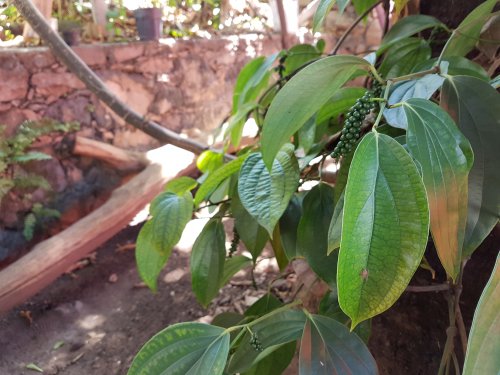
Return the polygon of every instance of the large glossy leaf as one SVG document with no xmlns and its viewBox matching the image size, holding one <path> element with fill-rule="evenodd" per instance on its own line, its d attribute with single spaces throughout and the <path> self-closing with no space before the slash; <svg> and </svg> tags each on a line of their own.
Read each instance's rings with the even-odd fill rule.
<svg viewBox="0 0 500 375">
<path fill-rule="evenodd" d="M 495 267 L 491 276 L 481 296 L 475 312 L 471 329 L 464 366 L 463 375 L 489 374 L 496 375 L 500 374 L 500 282 L 500 256 L 498 254 Z"/>
<path fill-rule="evenodd" d="M 274 160 L 271 172 L 265 166 L 261 153 L 255 153 L 248 156 L 241 168 L 238 186 L 238 192 L 241 202 L 245 208 L 271 236 L 277 222 L 287 207 L 290 199 L 298 186 L 299 174 L 299 170 L 297 161 L 293 153 L 293 145 L 285 145 Z"/>
<path fill-rule="evenodd" d="M 297 74 L 279 91 L 270 106 L 264 121 L 261 143 L 264 162 L 269 169 L 277 153 L 285 143 L 289 142 L 290 138 L 313 114 L 319 110 L 328 99 L 346 82 L 350 79 L 355 72 L 361 69 L 367 70 L 369 66 L 368 62 L 360 58 L 352 56 L 331 56 L 312 63 Z"/>
<path fill-rule="evenodd" d="M 335 3 L 338 3 L 339 11 L 341 15 L 348 4 L 350 0 L 320 0 L 318 7 L 314 15 L 313 22 L 313 31 L 315 32 L 319 30 L 325 19 L 328 14 Z"/>
<path fill-rule="evenodd" d="M 301 346 L 299 360 L 299 375 L 308 375 L 351 374 L 359 375 L 378 374 L 376 362 L 363 342 L 357 335 L 351 332 L 342 324 L 333 319 L 324 316 L 316 315 L 311 315 L 306 323 L 301 341 Z"/>
<path fill-rule="evenodd" d="M 207 306 L 217 294 L 222 283 L 224 272 L 224 263 L 226 254 L 225 241 L 225 234 L 224 227 L 220 218 L 214 218 L 207 223 L 193 245 L 191 254 L 190 267 L 192 278 L 192 288 L 198 300 L 202 305 Z"/>
<path fill-rule="evenodd" d="M 441 94 L 441 106 L 453 117 L 461 131 L 470 142 L 474 153 L 474 163 L 469 174 L 468 191 L 468 211 L 463 250 L 463 256 L 467 257 L 479 246 L 497 223 L 500 216 L 500 169 L 498 165 L 500 158 L 500 149 L 499 145 L 500 135 L 500 95 L 488 83 L 473 77 L 458 76 L 454 77 L 448 77 L 443 86 Z"/>
<path fill-rule="evenodd" d="M 372 132 L 364 137 L 357 148 L 352 161 L 345 193 L 342 231 L 337 278 L 340 307 L 351 319 L 353 328 L 359 323 L 386 310 L 397 300 L 408 284 L 420 262 L 427 244 L 429 223 L 429 213 L 424 186 L 413 160 L 399 143 L 387 135 Z"/>
<path fill-rule="evenodd" d="M 231 208 L 233 216 L 235 219 L 235 225 L 239 235 L 245 246 L 252 255 L 254 262 L 261 253 L 264 247 L 269 239 L 269 235 L 265 228 L 260 225 L 253 216 L 249 214 L 247 210 L 243 206 L 239 198 L 237 191 L 235 191 L 231 197 Z"/>
<path fill-rule="evenodd" d="M 411 36 L 425 29 L 444 26 L 441 22 L 432 16 L 424 15 L 412 15 L 403 18 L 392 27 L 384 37 L 380 46 L 377 52 L 379 54 L 383 53 L 388 48 L 392 45 L 401 40 Z"/>
<path fill-rule="evenodd" d="M 336 203 L 330 223 L 328 233 L 327 249 L 327 253 L 329 254 L 340 247 L 341 237 L 342 224 L 342 220 L 344 204 L 344 190 L 339 199 Z"/>
<path fill-rule="evenodd" d="M 334 209 L 334 189 L 326 183 L 320 183 L 311 189 L 304 198 L 302 215 L 297 230 L 297 253 L 305 257 L 312 270 L 331 286 L 334 287 L 336 279 L 337 254 L 327 255 L 328 239 L 328 230 Z"/>
<path fill-rule="evenodd" d="M 179 240 L 186 225 L 192 217 L 193 202 L 191 192 L 186 192 L 181 195 L 170 192 L 164 192 L 157 196 L 151 204 L 150 211 L 152 218 L 149 222 L 144 225 L 140 232 L 136 246 L 136 260 L 140 276 L 149 287 L 154 290 L 156 289 L 156 280 L 160 272 L 171 253 L 172 249 Z"/>
<path fill-rule="evenodd" d="M 158 195 L 152 202 L 150 208 L 151 220 L 153 224 L 153 242 L 157 250 L 163 253 L 169 253 L 175 244 L 179 241 L 185 226 L 192 216 L 193 205 L 193 201 L 191 193 L 187 192 L 181 195 L 175 194 L 171 192 L 165 192 Z"/>
<path fill-rule="evenodd" d="M 195 195 L 194 204 L 197 206 L 211 194 L 222 182 L 230 177 L 235 173 L 239 171 L 244 161 L 245 161 L 246 155 L 242 155 L 219 168 L 210 174 L 208 177 L 199 188 Z"/>
<path fill-rule="evenodd" d="M 157 278 L 164 266 L 170 256 L 170 252 L 161 252 L 155 248 L 153 241 L 153 225 L 152 221 L 147 221 L 141 229 L 136 242 L 136 250 L 135 254 L 138 271 L 141 278 L 150 289 L 156 292 L 157 286 Z"/>
<path fill-rule="evenodd" d="M 250 344 L 250 334 L 245 334 L 240 345 L 230 360 L 228 367 L 228 373 L 242 373 L 248 370 L 258 362 L 276 350 L 284 344 L 295 341 L 301 337 L 306 319 L 303 311 L 296 311 L 286 310 L 270 316 L 251 327 L 252 332 L 256 334 L 262 345 L 264 350 L 261 352 L 256 352 Z"/>
<path fill-rule="evenodd" d="M 134 359 L 127 375 L 136 375 L 166 374 L 171 375 L 200 375 L 205 374 L 222 375 L 229 350 L 229 333 L 225 333 L 223 328 L 200 323 L 191 322 L 172 325 L 158 333 L 144 345 Z"/>
<path fill-rule="evenodd" d="M 379 69 L 380 74 L 387 79 L 409 74 L 420 63 L 429 59 L 431 55 L 431 49 L 428 42 L 419 38 L 406 38 L 395 43 L 388 49 L 385 57 Z"/>
<path fill-rule="evenodd" d="M 486 0 L 486 1 L 473 10 L 460 24 L 453 32 L 450 38 L 446 44 L 442 53 L 442 57 L 459 56 L 464 56 L 473 49 L 479 38 L 481 30 L 498 0 Z"/>
<path fill-rule="evenodd" d="M 437 105 L 427 100 L 419 99 L 409 99 L 403 106 L 408 122 L 408 126 L 406 138 L 409 151 L 419 164 L 423 177 L 429 203 L 431 232 L 438 255 L 447 273 L 454 279 L 457 275 L 460 267 L 462 250 L 467 214 L 467 181 L 473 158 L 470 145 L 466 138 L 462 135 L 449 115 Z"/>
<path fill-rule="evenodd" d="M 282 244 L 287 257 L 290 260 L 297 256 L 297 230 L 302 213 L 302 196 L 294 195 L 290 201 L 285 211 L 279 221 L 280 232 Z"/>
<path fill-rule="evenodd" d="M 444 80 L 444 78 L 436 74 L 431 74 L 420 78 L 396 84 L 391 91 L 388 101 L 389 106 L 397 103 L 401 103 L 413 98 L 429 99 L 441 86 Z M 395 127 L 403 129 L 407 129 L 407 119 L 403 107 L 391 108 L 384 110 L 384 116 L 388 124 Z"/>
</svg>

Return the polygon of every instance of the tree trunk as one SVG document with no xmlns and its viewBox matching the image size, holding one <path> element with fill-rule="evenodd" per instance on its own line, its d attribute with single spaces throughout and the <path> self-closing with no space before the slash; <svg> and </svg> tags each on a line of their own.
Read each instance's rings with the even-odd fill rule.
<svg viewBox="0 0 500 375">
<path fill-rule="evenodd" d="M 420 10 L 421 14 L 427 14 L 435 17 L 451 28 L 456 28 L 465 17 L 475 8 L 485 1 L 483 0 L 438 0 L 440 1 L 432 0 L 420 0 Z"/>
</svg>

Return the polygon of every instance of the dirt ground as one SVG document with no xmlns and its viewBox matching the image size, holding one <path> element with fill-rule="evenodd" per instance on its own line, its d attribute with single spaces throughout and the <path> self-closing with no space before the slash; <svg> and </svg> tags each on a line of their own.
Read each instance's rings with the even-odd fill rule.
<svg viewBox="0 0 500 375">
<path fill-rule="evenodd" d="M 65 275 L 44 291 L 0 320 L 0 375 L 35 374 L 25 366 L 32 363 L 44 370 L 44 374 L 83 374 L 104 375 L 125 374 L 134 355 L 153 334 L 170 324 L 190 320 L 209 321 L 214 314 L 225 310 L 238 311 L 244 309 L 265 292 L 267 282 L 276 275 L 277 270 L 271 261 L 261 264 L 256 275 L 258 290 L 251 289 L 250 275 L 243 275 L 221 293 L 214 304 L 207 310 L 199 306 L 191 291 L 188 268 L 189 252 L 181 249 L 174 251 L 165 270 L 160 277 L 158 293 L 154 294 L 141 285 L 134 263 L 133 250 L 116 250 L 134 242 L 139 228 L 128 227 L 98 250 L 92 263 L 70 275 Z M 436 374 L 443 347 L 447 322 L 446 302 L 441 293 L 405 293 L 392 309 L 373 320 L 372 333 L 369 345 L 382 374 Z M 470 327 L 475 305 L 491 271 L 499 247 L 500 237 L 491 235 L 466 267 L 462 305 L 466 326 Z M 411 284 L 429 284 L 430 276 L 429 271 L 419 270 Z M 290 368 L 286 375 L 296 374 L 296 369 Z"/>
</svg>

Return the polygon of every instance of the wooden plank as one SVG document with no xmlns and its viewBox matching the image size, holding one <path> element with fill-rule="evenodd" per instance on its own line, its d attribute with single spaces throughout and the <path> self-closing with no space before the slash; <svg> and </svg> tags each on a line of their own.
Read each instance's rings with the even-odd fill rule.
<svg viewBox="0 0 500 375">
<path fill-rule="evenodd" d="M 110 144 L 79 136 L 76 137 L 73 149 L 73 154 L 81 156 L 89 157 L 98 159 L 121 171 L 131 172 L 141 170 L 150 163 L 144 153 L 124 150 Z"/>
<path fill-rule="evenodd" d="M 58 234 L 38 244 L 26 255 L 0 272 L 0 314 L 4 313 L 31 297 L 47 286 L 60 276 L 73 264 L 94 250 L 113 236 L 127 225 L 135 215 L 161 191 L 165 183 L 174 177 L 193 173 L 196 169 L 192 153 L 168 144 L 146 154 L 151 164 L 124 185 L 114 191 L 109 200 L 101 207 Z"/>
</svg>

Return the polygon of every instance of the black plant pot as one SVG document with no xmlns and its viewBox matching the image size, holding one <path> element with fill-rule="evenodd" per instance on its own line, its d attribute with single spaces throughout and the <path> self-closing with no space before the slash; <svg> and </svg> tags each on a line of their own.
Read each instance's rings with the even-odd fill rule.
<svg viewBox="0 0 500 375">
<path fill-rule="evenodd" d="M 157 40 L 161 37 L 162 33 L 163 24 L 162 19 L 162 12 L 160 8 L 143 8 L 134 10 L 134 14 L 136 21 L 136 25 L 138 32 L 140 40 L 145 41 Z"/>
<path fill-rule="evenodd" d="M 63 40 L 70 46 L 76 46 L 80 44 L 81 38 L 81 30 L 79 29 L 74 29 L 70 30 L 66 30 L 61 32 Z"/>
</svg>

